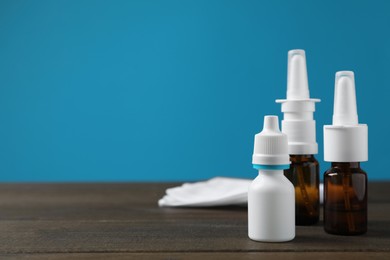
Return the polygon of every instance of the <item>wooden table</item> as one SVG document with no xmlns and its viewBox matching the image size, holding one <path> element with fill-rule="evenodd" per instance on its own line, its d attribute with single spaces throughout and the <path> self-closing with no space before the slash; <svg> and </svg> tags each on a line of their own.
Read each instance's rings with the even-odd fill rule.
<svg viewBox="0 0 390 260">
<path fill-rule="evenodd" d="M 178 185 L 173 183 L 61 184 L 0 184 L 0 259 L 67 259 L 71 258 L 94 259 L 200 259 L 204 258 L 221 259 L 280 259 L 328 259 L 332 257 L 339 259 L 390 259 L 390 182 L 369 183 L 369 230 L 366 235 L 352 237 L 328 235 L 323 231 L 322 222 L 316 226 L 304 227 L 297 227 L 295 240 L 287 243 L 260 243 L 249 240 L 247 236 L 247 208 L 237 207 L 205 208 L 159 208 L 156 201 L 163 195 L 166 188 Z"/>
</svg>

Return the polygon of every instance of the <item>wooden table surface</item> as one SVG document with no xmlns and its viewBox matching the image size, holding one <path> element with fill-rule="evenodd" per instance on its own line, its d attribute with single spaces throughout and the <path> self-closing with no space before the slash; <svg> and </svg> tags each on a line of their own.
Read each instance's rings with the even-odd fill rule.
<svg viewBox="0 0 390 260">
<path fill-rule="evenodd" d="M 144 183 L 44 184 L 0 184 L 0 259 L 68 259 L 72 258 L 93 259 L 197 259 L 201 258 L 224 259 L 314 259 L 328 259 L 333 256 L 339 259 L 390 259 L 390 182 L 369 183 L 369 230 L 366 235 L 352 237 L 328 235 L 323 230 L 321 221 L 317 226 L 297 227 L 295 240 L 285 243 L 260 243 L 249 240 L 247 236 L 247 210 L 241 207 L 201 208 L 159 208 L 156 201 L 163 195 L 166 188 L 178 185 L 174 183 Z"/>
</svg>

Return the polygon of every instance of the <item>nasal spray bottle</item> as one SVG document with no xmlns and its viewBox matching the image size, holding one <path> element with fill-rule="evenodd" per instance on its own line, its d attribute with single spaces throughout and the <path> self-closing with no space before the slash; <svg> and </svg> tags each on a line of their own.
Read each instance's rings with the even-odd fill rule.
<svg viewBox="0 0 390 260">
<path fill-rule="evenodd" d="M 259 171 L 258 177 L 251 183 L 248 193 L 248 235 L 250 239 L 263 242 L 283 242 L 292 240 L 295 236 L 295 199 L 294 188 L 290 181 L 283 175 L 283 169 L 287 169 L 289 166 L 288 143 L 286 135 L 280 132 L 278 120 L 278 116 L 265 116 L 263 129 L 261 133 L 255 135 L 254 152 L 252 161 L 254 168 Z"/>
<path fill-rule="evenodd" d="M 318 146 L 316 142 L 316 124 L 312 117 L 315 110 L 315 103 L 321 101 L 318 99 L 311 99 L 309 93 L 305 51 L 303 50 L 290 50 L 288 53 L 288 69 L 287 92 L 287 98 L 275 100 L 277 103 L 281 103 L 281 109 L 284 114 L 284 120 L 282 120 L 282 132 L 288 136 L 288 151 L 290 155 L 291 164 L 289 168 L 284 171 L 285 176 L 291 181 L 295 188 L 296 208 L 295 207 L 296 221 L 296 225 L 311 225 L 319 222 L 319 164 L 314 155 L 318 153 Z"/>
<path fill-rule="evenodd" d="M 324 160 L 331 163 L 331 168 L 324 173 L 324 228 L 326 232 L 339 235 L 358 235 L 367 232 L 367 175 L 360 167 L 360 162 L 368 161 L 368 128 L 366 124 L 359 124 L 358 119 L 355 88 L 354 73 L 351 71 L 340 71 L 336 73 L 335 86 L 333 124 L 324 126 Z"/>
</svg>

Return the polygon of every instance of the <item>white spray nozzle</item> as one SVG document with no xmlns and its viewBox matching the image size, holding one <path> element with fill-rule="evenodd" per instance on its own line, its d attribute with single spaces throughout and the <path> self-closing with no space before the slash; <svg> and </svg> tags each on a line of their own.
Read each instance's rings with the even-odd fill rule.
<svg viewBox="0 0 390 260">
<path fill-rule="evenodd" d="M 334 107 L 333 118 L 333 125 L 324 125 L 324 160 L 330 162 L 363 162 L 368 160 L 368 126 L 365 124 L 359 124 L 358 121 L 355 84 L 354 73 L 351 71 L 340 71 L 336 73 L 335 82 Z"/>
<path fill-rule="evenodd" d="M 307 71 L 305 50 L 290 50 L 288 53 L 288 65 L 287 96 L 287 100 L 302 100 L 310 98 L 309 92 Z"/>
<path fill-rule="evenodd" d="M 334 108 L 333 119 L 333 125 L 352 125 L 350 126 L 358 125 L 358 118 L 356 100 L 354 73 L 351 71 L 340 71 L 336 73 L 335 84 Z"/>
<path fill-rule="evenodd" d="M 289 154 L 317 154 L 318 150 L 318 146 L 316 142 L 316 135 L 315 122 L 313 118 L 313 114 L 315 110 L 315 103 L 321 100 L 310 98 L 308 82 L 306 59 L 305 51 L 303 50 L 297 49 L 288 51 L 288 64 L 287 95 L 287 99 L 277 99 L 276 102 L 281 104 L 281 109 L 284 115 L 282 123 L 282 132 L 288 135 Z"/>
</svg>

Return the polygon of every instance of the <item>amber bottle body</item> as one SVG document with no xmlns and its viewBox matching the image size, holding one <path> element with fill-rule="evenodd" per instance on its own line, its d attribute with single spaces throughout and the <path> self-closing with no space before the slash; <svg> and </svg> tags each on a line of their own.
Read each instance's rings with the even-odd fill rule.
<svg viewBox="0 0 390 260">
<path fill-rule="evenodd" d="M 290 162 L 291 160 L 290 168 L 284 171 L 285 176 L 291 181 L 295 189 L 295 196 L 296 202 L 295 206 L 296 220 L 296 225 L 311 225 L 316 224 L 319 220 L 319 210 L 320 206 L 319 201 L 319 164 L 313 155 L 290 155 Z"/>
<path fill-rule="evenodd" d="M 346 163 L 337 163 L 333 162 L 331 168 L 325 172 L 324 177 L 324 228 L 326 232 L 338 235 L 357 235 L 367 233 L 367 175 L 360 167 L 360 162 Z"/>
</svg>

